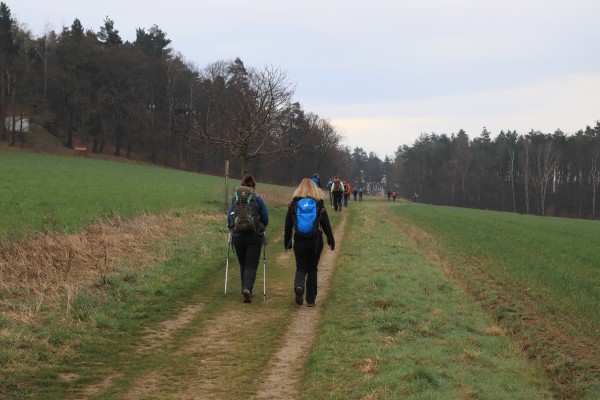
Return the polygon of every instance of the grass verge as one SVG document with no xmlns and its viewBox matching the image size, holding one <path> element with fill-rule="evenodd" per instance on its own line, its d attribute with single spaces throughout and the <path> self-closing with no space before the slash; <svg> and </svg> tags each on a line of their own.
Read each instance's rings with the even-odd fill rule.
<svg viewBox="0 0 600 400">
<path fill-rule="evenodd" d="M 407 230 L 424 250 L 449 264 L 451 274 L 507 331 L 511 332 L 529 356 L 540 364 L 553 379 L 553 390 L 558 398 L 584 398 L 594 399 L 600 397 L 600 355 L 597 344 L 600 339 L 600 276 L 598 272 L 595 239 L 600 233 L 600 225 L 595 221 L 530 216 L 447 207 L 436 207 L 414 204 L 392 209 L 394 213 L 403 220 L 403 226 L 416 225 L 421 226 L 421 232 Z"/>
<path fill-rule="evenodd" d="M 429 261 L 413 241 L 406 236 L 395 222 L 383 217 L 375 210 L 383 205 L 378 202 L 364 202 L 353 210 L 347 237 L 336 270 L 317 345 L 308 365 L 304 384 L 307 399 L 401 399 L 453 399 L 468 398 L 491 399 L 535 399 L 552 398 L 549 382 L 542 370 L 522 356 L 520 347 L 453 283 L 446 277 L 439 266 Z"/>
</svg>

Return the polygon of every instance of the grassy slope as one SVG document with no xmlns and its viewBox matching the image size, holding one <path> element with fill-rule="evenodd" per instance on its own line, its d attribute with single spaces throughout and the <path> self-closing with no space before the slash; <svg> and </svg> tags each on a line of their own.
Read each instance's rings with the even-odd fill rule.
<svg viewBox="0 0 600 400">
<path fill-rule="evenodd" d="M 338 265 L 317 346 L 309 364 L 305 384 L 308 399 L 332 398 L 409 399 L 452 399 L 467 398 L 490 399 L 533 399 L 550 398 L 549 384 L 540 369 L 527 362 L 514 342 L 501 331 L 489 317 L 446 277 L 438 266 L 428 261 L 421 251 L 401 230 L 388 214 L 378 211 L 383 207 L 389 207 L 390 203 L 364 202 L 359 205 L 352 204 L 355 212 L 349 228 L 353 234 L 347 236 Z"/>
<path fill-rule="evenodd" d="M 420 225 L 440 238 L 449 250 L 463 258 L 475 257 L 488 268 L 488 274 L 500 281 L 508 281 L 526 291 L 535 299 L 541 313 L 559 318 L 566 314 L 575 315 L 578 322 L 576 329 L 584 329 L 587 334 L 598 334 L 597 329 L 600 324 L 600 299 L 599 295 L 600 277 L 598 262 L 597 239 L 600 235 L 600 224 L 596 221 L 519 215 L 515 214 L 446 207 L 434 207 L 423 205 L 408 205 L 393 209 L 397 215 Z"/>
<path fill-rule="evenodd" d="M 116 214 L 126 217 L 142 213 L 156 213 L 175 208 L 196 208 L 201 203 L 203 207 L 219 204 L 219 192 L 215 191 L 222 179 L 156 167 L 133 164 L 64 156 L 55 156 L 30 153 L 0 152 L 0 168 L 3 172 L 3 178 L 0 182 L 0 207 L 3 211 L 0 215 L 0 240 L 18 239 L 30 232 L 42 230 L 53 233 L 74 232 L 89 222 Z"/>
<path fill-rule="evenodd" d="M 600 225 L 594 221 L 528 216 L 486 211 L 412 204 L 392 209 L 405 226 L 415 224 L 429 232 L 427 239 L 419 241 L 422 247 L 449 260 L 454 275 L 503 327 L 511 331 L 527 353 L 539 363 L 553 379 L 555 392 L 559 398 L 600 398 L 600 355 L 597 344 L 600 339 L 600 278 L 596 239 L 600 233 Z"/>
</svg>

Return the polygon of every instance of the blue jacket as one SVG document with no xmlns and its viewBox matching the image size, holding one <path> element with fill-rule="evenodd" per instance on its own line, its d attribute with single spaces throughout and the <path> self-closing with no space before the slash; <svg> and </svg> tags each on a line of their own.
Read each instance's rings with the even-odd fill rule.
<svg viewBox="0 0 600 400">
<path fill-rule="evenodd" d="M 257 194 L 256 200 L 260 221 L 264 226 L 266 228 L 269 222 L 268 213 L 266 205 L 261 197 Z M 233 210 L 233 203 L 231 203 L 227 215 L 227 222 L 228 226 L 232 226 Z M 264 232 L 258 231 L 255 233 L 260 236 L 264 236 Z M 233 235 L 236 236 L 241 234 L 233 230 Z"/>
</svg>

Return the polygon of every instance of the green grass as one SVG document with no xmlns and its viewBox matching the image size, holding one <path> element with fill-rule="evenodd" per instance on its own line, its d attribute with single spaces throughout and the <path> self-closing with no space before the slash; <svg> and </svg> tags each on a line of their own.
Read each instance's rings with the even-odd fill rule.
<svg viewBox="0 0 600 400">
<path fill-rule="evenodd" d="M 94 221 L 117 215 L 124 218 L 145 213 L 154 214 L 173 209 L 215 212 L 224 206 L 224 178 L 132 163 L 100 160 L 67 156 L 57 156 L 29 153 L 0 151 L 0 170 L 3 174 L 0 185 L 0 243 L 29 237 L 40 231 L 50 233 L 71 233 Z M 263 185 L 259 183 L 258 191 L 264 196 L 272 191 L 275 196 L 291 190 L 270 185 Z M 231 192 L 238 179 L 230 179 L 228 185 Z"/>
<path fill-rule="evenodd" d="M 516 287 L 535 301 L 535 306 L 539 313 L 558 319 L 570 318 L 576 330 L 584 330 L 587 335 L 595 335 L 600 341 L 600 312 L 600 266 L 598 254 L 598 239 L 600 235 L 600 225 L 597 221 L 531 216 L 467 209 L 421 205 L 408 205 L 392 209 L 396 215 L 424 228 L 440 240 L 456 260 L 475 260 L 488 276 L 499 282 L 507 282 Z"/>
<path fill-rule="evenodd" d="M 52 233 L 70 233 L 95 220 L 112 216 L 116 214 L 124 218 L 143 213 L 158 213 L 177 208 L 198 209 L 201 203 L 203 209 L 210 205 L 218 207 L 223 196 L 223 189 L 222 178 L 213 177 L 156 167 L 134 164 L 64 156 L 55 156 L 27 153 L 0 152 L 0 169 L 4 173 L 0 185 L 0 207 L 3 211 L 0 215 L 0 241 L 20 239 L 29 234 L 41 231 Z"/>
<path fill-rule="evenodd" d="M 527 361 L 510 337 L 487 333 L 495 324 L 489 317 L 445 276 L 439 267 L 427 260 L 420 250 L 400 229 L 398 225 L 379 214 L 380 202 L 364 202 L 352 216 L 338 262 L 317 345 L 308 365 L 304 385 L 307 399 L 345 399 L 349 398 L 392 399 L 452 399 L 467 398 L 490 399 L 536 399 L 551 398 L 548 381 L 541 369 Z"/>
</svg>

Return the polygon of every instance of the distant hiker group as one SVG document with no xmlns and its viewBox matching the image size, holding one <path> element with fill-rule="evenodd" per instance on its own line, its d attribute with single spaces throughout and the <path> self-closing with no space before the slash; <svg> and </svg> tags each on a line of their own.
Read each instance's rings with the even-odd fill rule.
<svg viewBox="0 0 600 400">
<path fill-rule="evenodd" d="M 322 234 L 326 235 L 328 247 L 333 251 L 335 247 L 335 241 L 323 199 L 323 195 L 318 174 L 315 174 L 312 179 L 304 178 L 293 193 L 293 197 L 286 214 L 284 234 L 284 250 L 293 249 L 296 263 L 293 290 L 296 304 L 311 307 L 315 306 L 317 291 L 317 274 L 320 257 L 324 244 Z M 236 187 L 227 216 L 227 223 L 230 230 L 225 275 L 225 293 L 227 293 L 229 258 L 229 251 L 231 247 L 235 250 L 240 267 L 241 291 L 245 303 L 251 303 L 262 249 L 264 262 L 263 271 L 263 296 L 266 301 L 266 240 L 264 232 L 269 222 L 267 207 L 263 199 L 255 192 L 256 184 L 253 177 L 249 175 L 243 178 L 240 186 Z M 350 187 L 345 188 L 341 181 L 339 187 L 341 196 L 350 194 Z M 341 207 L 341 198 L 336 209 Z"/>
<path fill-rule="evenodd" d="M 364 189 L 363 187 L 352 189 L 350 184 L 344 179 L 334 175 L 326 184 L 326 189 L 329 194 L 331 204 L 336 212 L 348 207 L 351 193 L 356 202 L 358 194 L 360 202 L 362 200 Z"/>
</svg>

